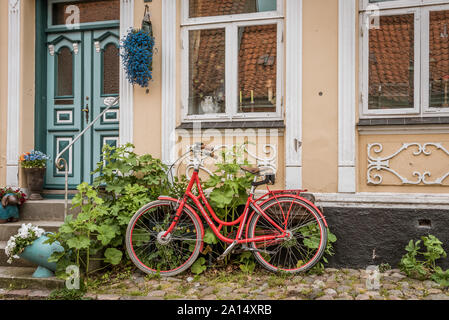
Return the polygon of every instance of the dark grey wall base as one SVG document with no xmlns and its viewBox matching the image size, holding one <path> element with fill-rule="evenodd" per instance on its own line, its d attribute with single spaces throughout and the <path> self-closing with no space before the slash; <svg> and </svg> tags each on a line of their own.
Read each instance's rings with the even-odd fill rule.
<svg viewBox="0 0 449 320">
<path fill-rule="evenodd" d="M 365 268 L 369 265 L 379 265 L 383 263 L 389 263 L 393 268 L 397 267 L 401 258 L 405 253 L 405 247 L 411 239 L 419 240 L 422 235 L 432 234 L 442 241 L 445 251 L 449 254 L 449 210 L 398 209 L 368 208 L 335 208 L 327 207 L 323 209 L 330 229 L 339 239 L 334 243 L 335 255 L 329 259 L 328 267 L 342 268 Z M 449 268 L 449 258 L 443 258 L 437 264 L 444 268 Z"/>
</svg>

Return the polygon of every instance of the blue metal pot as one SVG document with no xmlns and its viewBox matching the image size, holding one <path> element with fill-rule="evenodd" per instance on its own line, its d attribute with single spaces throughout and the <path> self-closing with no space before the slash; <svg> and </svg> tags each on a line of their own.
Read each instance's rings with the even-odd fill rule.
<svg viewBox="0 0 449 320">
<path fill-rule="evenodd" d="M 32 276 L 38 278 L 43 278 L 50 277 L 54 276 L 54 271 L 56 271 L 56 262 L 48 262 L 48 260 L 54 252 L 60 252 L 65 250 L 63 248 L 57 241 L 52 244 L 44 244 L 44 242 L 50 238 L 44 235 L 34 241 L 32 245 L 26 247 L 22 254 L 20 254 L 20 258 L 22 258 L 30 262 L 38 265 L 38 267 Z"/>
</svg>

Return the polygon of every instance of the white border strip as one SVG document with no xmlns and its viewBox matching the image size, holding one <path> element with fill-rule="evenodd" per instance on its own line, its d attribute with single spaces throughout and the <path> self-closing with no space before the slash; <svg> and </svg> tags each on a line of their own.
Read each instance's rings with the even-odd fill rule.
<svg viewBox="0 0 449 320">
<path fill-rule="evenodd" d="M 133 97 L 134 92 L 133 87 L 126 78 L 125 70 L 121 66 L 120 71 L 120 110 L 119 115 L 120 119 L 119 124 L 119 140 L 121 146 L 129 142 L 133 143 L 134 116 Z M 134 0 L 120 0 L 120 42 L 128 31 L 128 30 L 134 26 Z M 120 65 L 122 65 L 122 59 L 120 56 Z"/>
<path fill-rule="evenodd" d="M 285 179 L 285 186 L 287 189 L 294 188 L 302 188 L 302 150 L 301 146 L 302 140 L 302 42 L 302 25 L 303 21 L 302 16 L 302 0 L 286 0 L 286 77 L 285 121 L 286 126 L 285 133 L 285 162 L 286 166 Z"/>
<path fill-rule="evenodd" d="M 410 194 L 406 193 L 358 193 L 352 194 L 330 193 L 313 193 L 317 200 L 317 204 L 323 207 L 348 207 L 371 208 L 394 208 L 417 209 L 440 209 L 449 210 L 449 194 L 430 194 L 414 193 Z"/>
<path fill-rule="evenodd" d="M 176 75 L 176 49 L 177 26 L 176 22 L 177 18 L 177 13 L 176 0 L 164 0 L 162 3 L 162 117 L 161 121 L 162 125 L 162 135 L 161 139 L 162 145 L 162 161 L 167 164 L 173 163 L 176 156 L 175 151 L 176 131 L 175 133 L 176 123 Z"/>
<path fill-rule="evenodd" d="M 356 98 L 355 94 L 356 52 L 356 4 L 355 0 L 339 0 L 339 108 L 338 148 L 339 152 L 338 168 L 338 192 L 342 192 L 351 193 L 356 192 L 356 178 L 355 155 L 356 149 L 355 136 L 356 130 L 355 126 Z"/>
<path fill-rule="evenodd" d="M 7 140 L 7 148 L 6 155 L 7 161 L 6 182 L 7 186 L 18 187 L 18 176 L 19 168 L 18 164 L 20 135 L 20 125 L 19 121 L 20 117 L 20 85 L 21 81 L 20 76 L 21 70 L 20 66 L 21 50 L 20 42 L 21 40 L 21 23 L 20 14 L 21 0 L 9 0 L 8 28 L 8 91 Z"/>
</svg>

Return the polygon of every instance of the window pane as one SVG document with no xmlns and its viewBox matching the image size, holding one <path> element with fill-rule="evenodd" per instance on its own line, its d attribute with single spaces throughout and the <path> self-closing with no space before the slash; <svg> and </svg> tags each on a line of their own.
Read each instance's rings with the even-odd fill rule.
<svg viewBox="0 0 449 320">
<path fill-rule="evenodd" d="M 63 25 L 67 23 L 72 24 L 74 23 L 73 16 L 79 13 L 79 22 L 83 23 L 116 20 L 120 20 L 120 4 L 119 0 L 97 0 L 95 1 L 85 1 L 57 3 L 53 4 L 52 13 L 52 20 L 53 25 Z"/>
<path fill-rule="evenodd" d="M 116 45 L 111 43 L 106 45 L 103 52 L 103 94 L 119 94 L 119 51 Z"/>
<path fill-rule="evenodd" d="M 259 26 L 239 27 L 239 112 L 276 112 L 276 91 L 277 59 L 277 25 L 263 25 Z"/>
<path fill-rule="evenodd" d="M 429 70 L 430 86 L 429 103 L 430 107 L 449 108 L 449 27 L 449 11 L 440 11 L 436 12 L 430 12 L 429 57 Z"/>
<path fill-rule="evenodd" d="M 189 0 L 189 17 L 191 18 L 213 16 L 230 15 L 234 14 L 253 13 L 271 11 L 276 11 L 277 5 L 277 0 Z"/>
<path fill-rule="evenodd" d="M 380 16 L 380 29 L 371 29 L 369 32 L 369 109 L 390 109 L 413 108 L 414 104 L 414 14 L 407 15 L 385 16 Z"/>
<path fill-rule="evenodd" d="M 73 59 L 71 50 L 66 47 L 62 47 L 58 53 L 57 58 L 57 85 L 56 96 L 60 97 L 65 96 L 73 96 Z"/>
<path fill-rule="evenodd" d="M 189 115 L 225 113 L 225 29 L 210 29 L 208 30 L 197 30 L 189 32 Z"/>
</svg>

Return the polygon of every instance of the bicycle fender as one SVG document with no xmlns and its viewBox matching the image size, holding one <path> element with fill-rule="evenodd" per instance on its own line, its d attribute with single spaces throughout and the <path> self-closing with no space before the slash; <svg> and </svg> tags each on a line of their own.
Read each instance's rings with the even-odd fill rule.
<svg viewBox="0 0 449 320">
<path fill-rule="evenodd" d="M 202 239 L 204 239 L 205 231 L 204 232 L 204 227 L 202 221 L 198 215 L 192 207 L 186 203 L 183 207 L 190 211 L 197 220 L 199 222 L 201 233 Z M 165 196 L 161 196 L 157 198 L 159 199 L 157 200 L 161 200 L 172 201 L 177 203 L 181 202 L 179 200 L 171 197 Z M 204 243 L 202 240 L 200 248 L 200 252 L 202 252 L 203 251 Z"/>
<path fill-rule="evenodd" d="M 260 204 L 258 205 L 260 206 L 264 205 L 266 203 L 271 200 L 276 199 L 279 197 L 285 196 L 295 198 L 301 200 L 305 202 L 316 210 L 319 214 L 327 229 L 328 227 L 328 225 L 326 220 L 324 216 L 321 211 L 321 210 L 318 209 L 318 207 L 308 200 L 302 197 L 296 195 L 286 194 L 278 194 L 280 195 L 273 196 L 264 201 Z"/>
</svg>

